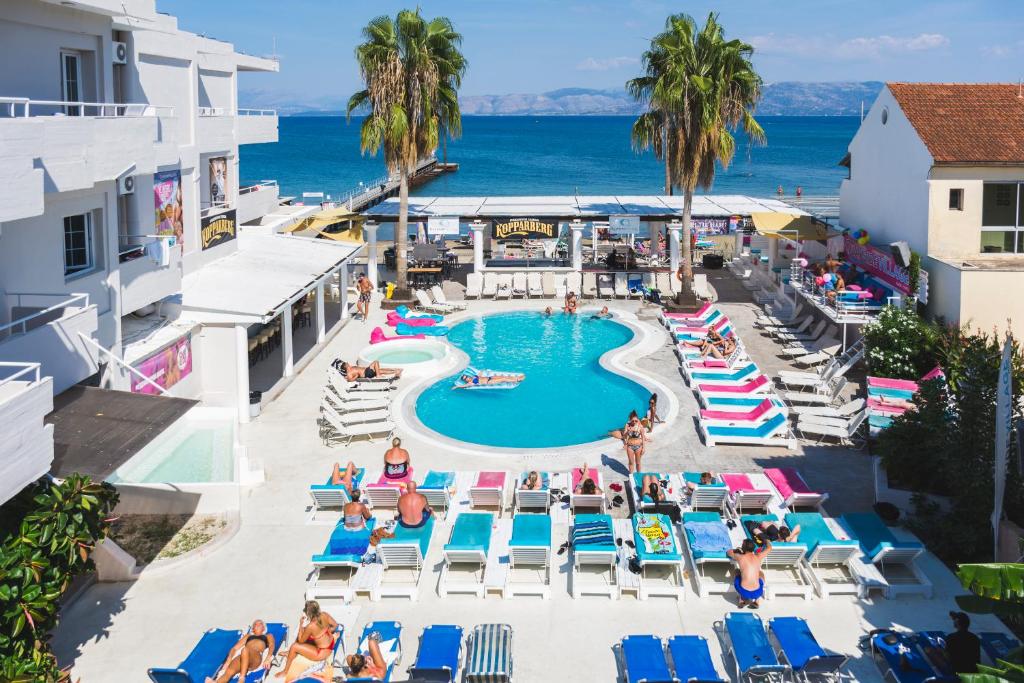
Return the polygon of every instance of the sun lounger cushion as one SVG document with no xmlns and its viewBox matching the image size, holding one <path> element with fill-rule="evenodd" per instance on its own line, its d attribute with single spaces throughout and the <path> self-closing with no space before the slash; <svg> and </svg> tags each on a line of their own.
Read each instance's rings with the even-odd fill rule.
<svg viewBox="0 0 1024 683">
<path fill-rule="evenodd" d="M 764 473 L 776 488 L 784 500 L 788 500 L 794 493 L 812 495 L 816 493 L 807 485 L 803 478 L 795 468 L 769 468 L 764 470 Z"/>
<path fill-rule="evenodd" d="M 913 399 L 915 392 L 900 389 L 877 387 L 868 387 L 868 397 L 876 397 L 880 396 L 892 399 L 900 399 L 908 401 Z"/>
<path fill-rule="evenodd" d="M 586 550 L 616 550 L 615 541 L 610 516 L 602 514 L 582 514 L 576 516 L 573 527 L 571 541 L 574 548 Z"/>
<path fill-rule="evenodd" d="M 821 647 L 806 623 L 802 618 L 794 617 L 776 617 L 770 620 L 770 626 L 788 662 L 796 672 L 802 670 L 811 658 L 828 656 Z"/>
<path fill-rule="evenodd" d="M 727 393 L 734 393 L 738 394 L 751 393 L 768 383 L 768 379 L 764 374 L 741 385 L 727 385 L 712 383 L 699 384 L 698 389 L 704 392 Z"/>
<path fill-rule="evenodd" d="M 792 529 L 799 525 L 800 529 L 799 542 L 807 546 L 809 554 L 813 552 L 820 543 L 857 545 L 857 541 L 849 540 L 841 541 L 837 539 L 828 526 L 821 514 L 814 512 L 805 512 L 803 513 L 787 513 L 784 518 L 785 524 Z"/>
<path fill-rule="evenodd" d="M 633 517 L 633 533 L 637 554 L 641 562 L 648 560 L 671 561 L 681 559 L 670 519 L 664 514 L 638 514 Z"/>
<path fill-rule="evenodd" d="M 726 551 L 733 548 L 728 529 L 721 519 L 720 514 L 713 512 L 688 512 L 683 515 L 684 528 L 694 559 L 726 559 Z"/>
<path fill-rule="evenodd" d="M 513 547 L 534 546 L 550 547 L 551 543 L 551 519 L 549 515 L 535 514 L 520 514 L 515 516 L 513 523 L 512 535 L 508 545 Z"/>
<path fill-rule="evenodd" d="M 450 488 L 454 485 L 455 479 L 455 472 L 442 472 L 430 470 L 424 478 L 423 483 L 417 488 L 424 489 L 443 489 Z"/>
<path fill-rule="evenodd" d="M 919 542 L 899 542 L 882 520 L 873 512 L 865 513 L 849 513 L 841 517 L 841 523 L 851 537 L 858 541 L 862 549 L 870 558 L 874 558 L 882 550 L 887 547 L 913 549 L 922 547 Z"/>
<path fill-rule="evenodd" d="M 425 628 L 421 636 L 416 660 L 409 672 L 411 678 L 433 681 L 454 681 L 458 670 L 463 630 L 459 625 L 432 625 Z"/>
<path fill-rule="evenodd" d="M 779 663 L 775 653 L 768 639 L 767 634 L 760 619 L 756 614 L 741 612 L 731 612 L 726 617 L 726 625 L 732 645 L 733 651 L 740 671 L 745 672 L 760 666 L 777 666 Z"/>
<path fill-rule="evenodd" d="M 731 493 L 740 492 L 752 492 L 757 491 L 748 475 L 744 474 L 725 474 L 721 476 Z"/>
<path fill-rule="evenodd" d="M 409 528 L 397 523 L 393 529 L 394 537 L 381 539 L 380 544 L 418 544 L 420 549 L 421 556 L 425 557 L 428 549 L 435 522 L 435 517 L 433 514 L 423 526 L 418 528 Z"/>
<path fill-rule="evenodd" d="M 676 678 L 684 683 L 691 681 L 709 682 L 722 680 L 714 666 L 706 639 L 700 636 L 692 635 L 677 635 L 669 639 L 668 647 L 672 660 Z"/>
<path fill-rule="evenodd" d="M 667 664 L 661 639 L 650 635 L 636 635 L 623 638 L 621 644 L 625 668 L 628 673 L 628 681 L 671 681 L 672 677 Z"/>
<path fill-rule="evenodd" d="M 701 477 L 702 473 L 696 472 L 683 472 L 683 478 L 685 482 L 703 486 L 718 486 L 725 487 L 725 482 L 715 482 L 711 484 L 701 484 Z"/>
<path fill-rule="evenodd" d="M 369 483 L 366 487 L 384 487 L 388 486 L 395 487 L 406 484 L 413 479 L 413 468 L 409 467 L 405 475 L 400 478 L 388 478 L 382 473 L 376 482 Z"/>
<path fill-rule="evenodd" d="M 483 471 L 478 474 L 475 485 L 476 487 L 489 488 L 503 488 L 505 484 L 507 473 L 502 471 Z"/>
<path fill-rule="evenodd" d="M 458 516 L 452 531 L 449 543 L 444 546 L 445 551 L 479 551 L 486 555 L 489 550 L 492 527 L 494 523 L 494 517 L 493 513 L 465 512 Z"/>
<path fill-rule="evenodd" d="M 343 522 L 337 525 L 331 535 L 327 544 L 328 558 L 335 559 L 342 557 L 351 557 L 357 563 L 369 548 L 370 536 L 375 525 L 375 518 L 367 520 L 365 529 L 355 531 L 345 529 Z"/>
<path fill-rule="evenodd" d="M 575 468 L 572 472 L 571 478 L 572 488 L 574 492 L 584 478 L 579 468 Z M 596 483 L 598 482 L 598 472 L 596 468 L 589 468 L 586 477 L 592 480 Z"/>
<path fill-rule="evenodd" d="M 916 392 L 919 388 L 918 383 L 910 380 L 903 380 L 887 378 L 874 377 L 868 376 L 867 381 L 868 387 L 877 387 L 881 388 L 906 390 Z"/>
</svg>

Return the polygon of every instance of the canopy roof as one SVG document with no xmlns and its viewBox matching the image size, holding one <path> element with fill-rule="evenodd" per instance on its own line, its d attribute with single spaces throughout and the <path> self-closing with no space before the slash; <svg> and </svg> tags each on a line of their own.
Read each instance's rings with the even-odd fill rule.
<svg viewBox="0 0 1024 683">
<path fill-rule="evenodd" d="M 421 219 L 433 216 L 456 216 L 468 220 L 510 216 L 533 217 L 553 217 L 565 219 L 601 220 L 613 215 L 633 215 L 652 220 L 670 220 L 682 217 L 683 197 L 658 195 L 642 196 L 551 196 L 438 197 L 409 197 L 409 217 Z M 698 195 L 693 198 L 692 216 L 705 218 L 738 216 L 747 216 L 754 212 L 783 212 L 795 215 L 807 215 L 803 211 L 777 199 L 752 197 L 743 195 Z M 399 199 L 390 198 L 364 212 L 364 217 L 387 221 L 398 220 Z"/>
<path fill-rule="evenodd" d="M 841 233 L 829 230 L 829 226 L 809 215 L 797 215 L 775 212 L 752 212 L 750 216 L 757 233 L 767 237 L 797 240 L 823 240 Z"/>
<path fill-rule="evenodd" d="M 361 225 L 365 217 L 344 207 L 321 211 L 308 217 L 283 230 L 299 237 L 315 238 L 320 236 L 337 241 L 355 244 L 361 244 L 363 241 Z M 327 228 L 350 220 L 353 224 L 351 229 L 332 232 L 327 232 Z"/>
</svg>

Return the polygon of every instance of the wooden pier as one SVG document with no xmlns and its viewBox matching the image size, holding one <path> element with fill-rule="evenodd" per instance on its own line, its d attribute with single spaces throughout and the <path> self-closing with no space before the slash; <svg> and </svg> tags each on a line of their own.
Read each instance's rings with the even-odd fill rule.
<svg viewBox="0 0 1024 683">
<path fill-rule="evenodd" d="M 342 198 L 340 203 L 344 203 L 352 211 L 359 212 L 378 204 L 385 199 L 399 194 L 399 179 L 395 177 L 389 177 L 370 187 L 354 191 L 347 196 Z M 443 163 L 432 157 L 420 162 L 410 178 L 410 188 L 419 187 L 445 174 L 457 171 L 460 166 L 456 163 Z"/>
</svg>

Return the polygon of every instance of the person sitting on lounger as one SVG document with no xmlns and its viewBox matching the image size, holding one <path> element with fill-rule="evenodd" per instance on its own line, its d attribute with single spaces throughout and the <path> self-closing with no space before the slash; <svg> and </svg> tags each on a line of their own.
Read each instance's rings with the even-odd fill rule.
<svg viewBox="0 0 1024 683">
<path fill-rule="evenodd" d="M 367 506 L 360 501 L 361 492 L 357 489 L 350 491 L 351 501 L 345 504 L 343 508 L 343 520 L 345 529 L 351 531 L 358 531 L 366 528 L 366 520 L 371 519 L 371 514 Z"/>
<path fill-rule="evenodd" d="M 726 552 L 727 556 L 737 563 L 737 571 L 734 581 L 734 586 L 739 597 L 739 608 L 749 606 L 753 609 L 759 608 L 761 599 L 764 595 L 764 575 L 762 569 L 762 563 L 771 550 L 771 541 L 766 539 L 763 550 L 758 553 L 755 542 L 749 538 L 744 539 L 739 549 L 731 549 Z"/>
<path fill-rule="evenodd" d="M 579 470 L 580 478 L 579 482 L 575 488 L 573 493 L 585 495 L 595 495 L 604 492 L 589 475 L 589 468 L 585 462 Z"/>
<path fill-rule="evenodd" d="M 650 504 L 661 502 L 665 500 L 665 492 L 658 477 L 650 474 L 645 474 L 642 478 L 641 486 L 642 496 L 642 502 Z"/>
<path fill-rule="evenodd" d="M 378 642 L 379 634 L 373 633 L 368 636 L 367 643 L 368 657 L 362 654 L 353 654 L 346 657 L 346 663 L 349 668 L 350 677 L 366 678 L 376 680 L 383 680 L 387 675 L 387 665 L 380 650 Z"/>
<path fill-rule="evenodd" d="M 257 620 L 252 623 L 248 633 L 244 635 L 229 651 L 222 665 L 216 670 L 221 674 L 215 678 L 207 677 L 205 683 L 227 683 L 236 676 L 243 680 L 248 673 L 255 671 L 260 668 L 269 669 L 272 663 L 275 650 L 275 643 L 273 635 L 267 632 L 265 621 Z"/>
<path fill-rule="evenodd" d="M 405 449 L 401 447 L 401 439 L 397 437 L 393 438 L 391 448 L 386 451 L 384 457 L 384 464 L 383 477 L 387 480 L 392 480 L 401 487 L 404 487 L 411 471 L 411 461 L 409 452 Z"/>
<path fill-rule="evenodd" d="M 349 461 L 345 469 L 341 471 L 339 463 L 335 463 L 331 477 L 331 484 L 334 486 L 343 486 L 351 496 L 355 486 L 355 478 L 357 474 L 357 469 L 353 462 Z"/>
<path fill-rule="evenodd" d="M 318 602 L 309 599 L 305 604 L 300 620 L 296 640 L 289 648 L 284 666 L 276 675 L 279 679 L 287 675 L 289 681 L 309 677 L 319 671 L 319 667 L 309 667 L 295 675 L 288 675 L 293 660 L 299 655 L 312 662 L 323 662 L 333 653 L 337 635 L 338 622 L 329 614 L 321 611 Z"/>
<path fill-rule="evenodd" d="M 711 472 L 702 472 L 699 479 L 699 483 L 695 483 L 690 481 L 685 482 L 687 487 L 691 493 L 699 486 L 713 485 L 715 482 L 715 474 Z"/>
<path fill-rule="evenodd" d="M 425 496 L 416 492 L 416 485 L 414 481 L 409 481 L 406 492 L 399 497 L 397 504 L 398 522 L 401 526 L 411 529 L 423 527 L 430 518 L 432 511 Z"/>
<path fill-rule="evenodd" d="M 575 314 L 578 306 L 578 302 L 576 294 L 573 292 L 568 292 L 565 298 L 565 303 L 563 309 L 564 312 L 568 314 Z"/>
<path fill-rule="evenodd" d="M 537 471 L 530 471 L 520 486 L 520 490 L 541 490 L 543 486 L 542 479 Z"/>
<path fill-rule="evenodd" d="M 609 312 L 609 308 L 605 305 L 599 312 L 590 316 L 592 320 L 593 319 L 611 318 L 612 314 Z"/>
<path fill-rule="evenodd" d="M 379 361 L 373 361 L 368 366 L 364 367 L 356 365 L 351 365 L 343 361 L 338 366 L 338 370 L 344 374 L 347 381 L 354 382 L 360 379 L 368 379 L 383 378 L 391 376 L 399 378 L 403 370 L 399 369 L 385 368 L 381 367 Z"/>
</svg>

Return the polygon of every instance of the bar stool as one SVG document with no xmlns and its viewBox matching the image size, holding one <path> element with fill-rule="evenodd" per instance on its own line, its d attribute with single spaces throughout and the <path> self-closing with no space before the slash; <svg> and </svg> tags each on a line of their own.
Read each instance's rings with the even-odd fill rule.
<svg viewBox="0 0 1024 683">
<path fill-rule="evenodd" d="M 256 336 L 248 338 L 248 343 L 249 367 L 253 367 L 256 363 L 259 346 L 258 338 Z"/>
</svg>

